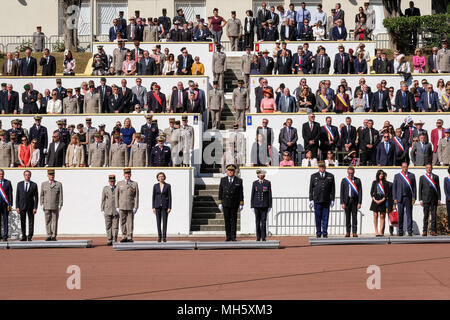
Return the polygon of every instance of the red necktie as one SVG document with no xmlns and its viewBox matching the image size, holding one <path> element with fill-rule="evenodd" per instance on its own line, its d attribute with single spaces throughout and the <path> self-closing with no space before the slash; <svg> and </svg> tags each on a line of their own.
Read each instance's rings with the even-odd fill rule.
<svg viewBox="0 0 450 320">
<path fill-rule="evenodd" d="M 313 126 L 311 122 L 310 124 L 310 130 L 312 133 L 312 131 Z"/>
<path fill-rule="evenodd" d="M 10 101 L 11 93 L 9 91 L 8 96 L 8 101 Z"/>
</svg>

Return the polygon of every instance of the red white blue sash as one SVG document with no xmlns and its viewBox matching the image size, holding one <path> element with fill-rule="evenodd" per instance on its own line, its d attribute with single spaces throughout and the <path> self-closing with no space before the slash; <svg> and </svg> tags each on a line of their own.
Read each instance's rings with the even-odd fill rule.
<svg viewBox="0 0 450 320">
<path fill-rule="evenodd" d="M 7 205 L 10 205 L 10 202 L 2 186 L 1 185 L 0 183 L 0 195 L 3 200 L 4 200 Z"/>
<path fill-rule="evenodd" d="M 433 189 L 437 192 L 437 187 L 433 179 L 426 173 L 424 176 L 425 178 L 429 183 Z"/>
<path fill-rule="evenodd" d="M 378 188 L 382 195 L 385 196 L 385 192 L 382 182 L 380 181 L 377 186 L 378 186 Z"/>
<path fill-rule="evenodd" d="M 358 189 L 356 185 L 352 180 L 347 177 L 345 177 L 346 180 L 357 196 L 359 194 Z"/>
<path fill-rule="evenodd" d="M 404 149 L 403 145 L 400 140 L 396 137 L 394 137 L 394 140 L 395 142 L 399 147 L 403 152 L 404 150 Z"/>
<path fill-rule="evenodd" d="M 334 141 L 334 136 L 331 130 L 331 128 L 330 130 L 326 124 L 324 127 L 327 132 L 331 138 L 332 141 Z"/>
<path fill-rule="evenodd" d="M 405 174 L 402 172 L 400 172 L 400 174 L 403 179 L 408 186 L 411 191 L 412 194 L 413 190 L 412 192 L 412 186 L 410 181 L 406 174 Z"/>
</svg>

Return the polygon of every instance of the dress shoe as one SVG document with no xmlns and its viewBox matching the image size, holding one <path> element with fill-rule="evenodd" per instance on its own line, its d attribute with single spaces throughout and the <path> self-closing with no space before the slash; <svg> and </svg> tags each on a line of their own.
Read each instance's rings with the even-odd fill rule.
<svg viewBox="0 0 450 320">
<path fill-rule="evenodd" d="M 231 239 L 226 239 L 225 242 L 231 241 Z"/>
<path fill-rule="evenodd" d="M 266 239 L 262 239 L 263 242 L 266 242 Z"/>
<path fill-rule="evenodd" d="M 47 237 L 45 241 L 52 241 L 52 237 Z"/>
<path fill-rule="evenodd" d="M 233 243 L 234 242 L 238 241 L 236 239 L 232 239 Z"/>
<path fill-rule="evenodd" d="M 423 232 L 422 235 L 422 236 L 426 237 L 427 236 L 427 232 Z"/>
<path fill-rule="evenodd" d="M 124 238 L 120 240 L 121 243 L 125 243 L 129 241 L 125 238 Z"/>
<path fill-rule="evenodd" d="M 432 232 L 431 236 L 432 235 L 433 236 L 437 236 L 437 233 L 436 232 Z"/>
<path fill-rule="evenodd" d="M 107 244 L 107 246 L 112 246 L 112 241 L 108 241 Z"/>
<path fill-rule="evenodd" d="M 323 238 L 328 238 L 328 236 L 327 235 L 323 235 Z"/>
<path fill-rule="evenodd" d="M 260 239 L 256 239 L 257 242 L 262 241 Z"/>
<path fill-rule="evenodd" d="M 31 242 L 32 241 L 32 237 L 28 237 L 28 239 L 27 240 Z"/>
<path fill-rule="evenodd" d="M 321 235 L 316 235 L 316 238 L 321 238 Z"/>
<path fill-rule="evenodd" d="M 27 238 L 25 237 L 23 237 L 19 240 L 22 241 L 27 241 Z"/>
<path fill-rule="evenodd" d="M 353 237 L 358 237 L 357 233 L 353 233 Z"/>
<path fill-rule="evenodd" d="M 346 237 L 350 237 L 350 233 L 348 231 L 345 236 Z"/>
<path fill-rule="evenodd" d="M 163 242 L 167 242 L 167 239 L 165 238 L 163 238 Z"/>
<path fill-rule="evenodd" d="M 52 237 L 51 241 L 57 241 L 56 237 Z"/>
<path fill-rule="evenodd" d="M 130 239 L 126 242 L 131 242 L 131 243 L 135 241 L 132 239 Z"/>
<path fill-rule="evenodd" d="M 412 233 L 408 233 L 408 237 L 409 235 L 410 237 L 414 235 Z"/>
<path fill-rule="evenodd" d="M 157 242 L 161 242 L 161 238 L 158 238 Z"/>
</svg>

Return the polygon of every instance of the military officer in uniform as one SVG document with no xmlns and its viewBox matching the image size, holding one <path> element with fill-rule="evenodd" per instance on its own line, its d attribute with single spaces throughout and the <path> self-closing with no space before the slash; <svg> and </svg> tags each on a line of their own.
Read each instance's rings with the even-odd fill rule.
<svg viewBox="0 0 450 320">
<path fill-rule="evenodd" d="M 346 221 L 346 237 L 350 237 L 350 231 L 352 229 L 353 237 L 357 237 L 357 211 L 361 208 L 362 198 L 362 187 L 361 180 L 354 176 L 354 167 L 350 166 L 347 170 L 348 176 L 342 179 L 341 183 L 340 196 L 341 207 L 345 211 Z"/>
<path fill-rule="evenodd" d="M 236 120 L 242 130 L 245 128 L 245 112 L 249 110 L 250 102 L 250 96 L 247 89 L 243 87 L 243 80 L 238 80 L 238 87 L 233 90 L 232 100 L 233 110 L 237 113 Z"/>
<path fill-rule="evenodd" d="M 182 137 L 182 146 L 183 158 L 182 160 L 183 166 L 190 166 L 191 161 L 191 157 L 194 147 L 194 130 L 192 126 L 188 125 L 188 116 L 182 116 L 182 123 L 180 128 Z"/>
<path fill-rule="evenodd" d="M 124 167 L 128 166 L 128 155 L 127 146 L 124 142 L 123 144 L 120 134 L 115 134 L 113 138 L 114 138 L 115 143 L 112 144 L 110 151 L 109 162 L 111 167 Z"/>
<path fill-rule="evenodd" d="M 45 215 L 45 219 L 47 236 L 46 241 L 56 241 L 58 220 L 60 211 L 61 211 L 63 204 L 63 188 L 61 182 L 55 181 L 55 169 L 50 169 L 47 171 L 48 175 L 48 181 L 46 181 L 41 184 L 40 201 L 44 211 Z"/>
<path fill-rule="evenodd" d="M 242 75 L 244 79 L 244 83 L 246 88 L 249 88 L 249 84 L 250 74 L 252 59 L 253 55 L 251 53 L 252 48 L 248 45 L 245 49 L 246 53 L 241 57 L 241 69 Z"/>
<path fill-rule="evenodd" d="M 254 181 L 252 186 L 251 201 L 251 208 L 253 209 L 255 216 L 256 231 L 257 241 L 266 241 L 266 224 L 267 216 L 270 211 L 272 207 L 272 197 L 271 182 L 265 179 L 266 171 L 258 169 L 256 173 L 259 179 Z"/>
<path fill-rule="evenodd" d="M 312 174 L 310 179 L 309 194 L 310 207 L 314 209 L 315 213 L 316 233 L 316 237 L 319 238 L 322 236 L 327 239 L 328 235 L 328 225 L 329 209 L 334 206 L 335 192 L 335 182 L 334 175 L 326 171 L 326 167 L 324 161 L 318 162 L 319 172 Z"/>
<path fill-rule="evenodd" d="M 219 187 L 219 194 L 218 198 L 219 208 L 223 213 L 224 217 L 226 233 L 226 241 L 236 241 L 237 213 L 243 209 L 244 201 L 242 178 L 241 179 L 235 175 L 236 166 L 232 164 L 227 166 L 227 176 L 221 179 Z"/>
<path fill-rule="evenodd" d="M 3 129 L 0 132 L 0 167 L 12 167 L 14 166 L 15 158 L 15 149 L 12 143 L 13 142 L 6 142 L 6 133 Z"/>
<path fill-rule="evenodd" d="M 109 158 L 106 144 L 102 142 L 102 136 L 100 132 L 96 132 L 94 135 L 95 142 L 93 144 L 89 145 L 88 162 L 89 167 L 106 167 L 108 164 Z"/>
<path fill-rule="evenodd" d="M 68 130 L 66 129 L 68 128 L 64 128 L 64 121 L 63 119 L 56 121 L 58 129 L 57 127 L 57 131 L 59 132 L 60 136 L 60 141 L 64 143 L 65 149 L 66 151 L 67 149 L 67 147 L 70 143 L 70 135 Z"/>
<path fill-rule="evenodd" d="M 398 236 L 404 236 L 404 216 L 406 212 L 406 218 L 408 235 L 411 236 L 413 235 L 412 206 L 414 205 L 416 197 L 416 185 L 415 174 L 408 172 L 408 163 L 403 161 L 401 168 L 401 172 L 395 175 L 393 184 L 392 189 L 392 194 L 394 202 L 394 206 L 397 208 L 398 216 Z"/>
<path fill-rule="evenodd" d="M 90 114 L 101 113 L 102 111 L 102 104 L 100 94 L 95 92 L 95 85 L 90 83 L 89 87 L 89 91 L 85 94 L 84 99 L 83 109 L 85 113 Z"/>
<path fill-rule="evenodd" d="M 213 53 L 212 63 L 212 67 L 214 79 L 216 81 L 218 81 L 219 88 L 220 90 L 224 90 L 224 73 L 226 72 L 227 68 L 227 58 L 224 52 L 221 51 L 221 47 L 222 47 L 220 43 L 216 43 L 217 52 Z"/>
<path fill-rule="evenodd" d="M 129 166 L 132 167 L 146 167 L 148 164 L 148 159 L 147 144 L 142 142 L 142 136 L 140 132 L 136 132 L 138 133 L 135 133 L 135 142 L 131 147 L 130 151 Z"/>
<path fill-rule="evenodd" d="M 436 237 L 437 233 L 436 214 L 437 208 L 441 203 L 441 193 L 439 179 L 437 175 L 432 173 L 433 165 L 430 163 L 426 165 L 426 173 L 420 177 L 419 184 L 419 200 L 420 204 L 423 208 L 424 215 L 423 224 L 423 231 L 422 236 L 427 236 L 428 228 L 428 223 L 430 212 L 431 214 L 431 235 Z"/>
<path fill-rule="evenodd" d="M 73 96 L 73 91 L 70 87 L 68 90 L 67 88 L 67 98 L 66 96 L 63 100 L 63 113 L 66 114 L 76 114 L 80 113 L 78 99 L 74 97 Z"/>
<path fill-rule="evenodd" d="M 151 150 L 156 144 L 156 138 L 159 134 L 159 132 L 158 125 L 153 123 L 152 119 L 152 115 L 148 114 L 144 117 L 146 118 L 146 122 L 145 124 L 141 126 L 141 131 L 140 131 L 143 136 L 143 142 L 147 143 L 148 152 L 149 154 Z"/>
<path fill-rule="evenodd" d="M 171 139 L 171 151 L 172 161 L 173 165 L 177 167 L 181 166 L 183 157 L 183 152 L 182 148 L 183 144 L 183 139 L 182 132 L 180 128 L 180 121 L 176 119 L 174 126 L 174 131 L 172 132 Z"/>
<path fill-rule="evenodd" d="M 169 118 L 169 127 L 164 129 L 163 131 L 166 136 L 166 140 L 169 145 L 172 146 L 171 141 L 171 136 L 175 128 L 174 127 L 175 122 L 175 118 Z"/>
<path fill-rule="evenodd" d="M 245 154 L 246 146 L 245 137 L 243 133 L 239 130 L 239 124 L 235 123 L 233 125 L 233 132 L 231 132 L 226 140 L 225 147 L 225 151 L 222 158 L 222 171 L 225 175 L 226 171 L 226 164 L 233 164 L 237 166 L 235 174 L 239 176 L 239 167 L 245 164 Z"/>
<path fill-rule="evenodd" d="M 137 182 L 131 180 L 131 168 L 124 168 L 124 180 L 118 182 L 115 191 L 115 196 L 116 212 L 120 214 L 120 221 L 122 233 L 122 240 L 119 242 L 133 242 L 134 216 L 138 210 L 139 202 L 139 190 Z"/>
<path fill-rule="evenodd" d="M 239 43 L 239 39 L 241 38 L 242 32 L 242 25 L 241 20 L 236 18 L 236 11 L 231 11 L 231 18 L 227 20 L 226 28 L 227 36 L 229 37 L 231 44 L 231 50 L 234 51 L 238 51 Z"/>
<path fill-rule="evenodd" d="M 153 146 L 150 156 L 150 166 L 155 167 L 167 167 L 172 166 L 171 149 L 167 146 L 164 145 L 164 139 L 162 136 L 158 136 L 157 140 L 157 144 L 154 148 Z"/>
<path fill-rule="evenodd" d="M 213 81 L 213 89 L 210 90 L 208 98 L 208 104 L 211 115 L 210 116 L 211 121 L 212 125 L 212 129 L 220 129 L 220 125 L 221 111 L 223 111 L 224 105 L 224 95 L 223 90 L 218 89 L 218 81 Z"/>
<path fill-rule="evenodd" d="M 107 237 L 107 245 L 111 246 L 113 241 L 117 242 L 118 235 L 119 221 L 119 214 L 116 210 L 115 198 L 116 180 L 115 175 L 109 175 L 109 185 L 103 188 L 101 203 L 101 211 L 104 216 L 105 220 L 105 224 Z"/>
</svg>

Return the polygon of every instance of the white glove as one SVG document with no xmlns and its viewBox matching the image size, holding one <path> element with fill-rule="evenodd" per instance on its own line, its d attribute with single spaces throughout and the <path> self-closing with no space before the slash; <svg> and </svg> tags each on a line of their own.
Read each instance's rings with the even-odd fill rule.
<svg viewBox="0 0 450 320">
<path fill-rule="evenodd" d="M 218 207 L 220 211 L 223 211 L 223 207 L 222 204 L 218 204 L 220 205 Z"/>
<path fill-rule="evenodd" d="M 330 203 L 330 207 L 334 207 L 334 201 L 331 201 Z"/>
<path fill-rule="evenodd" d="M 137 210 L 136 208 L 133 208 L 132 212 L 133 210 L 133 214 L 136 214 Z"/>
<path fill-rule="evenodd" d="M 11 168 L 14 167 L 14 164 L 11 164 L 10 166 Z"/>
<path fill-rule="evenodd" d="M 239 207 L 239 211 L 242 211 L 243 209 L 243 205 L 240 205 Z"/>
<path fill-rule="evenodd" d="M 270 213 L 272 208 L 268 208 L 267 214 L 269 214 Z"/>
<path fill-rule="evenodd" d="M 312 209 L 314 206 L 314 201 L 310 201 L 309 204 L 310 208 Z"/>
<path fill-rule="evenodd" d="M 47 153 L 47 149 L 43 149 L 43 153 L 46 154 Z"/>
<path fill-rule="evenodd" d="M 116 212 L 119 214 L 120 213 L 120 209 L 118 208 L 116 208 Z"/>
<path fill-rule="evenodd" d="M 442 162 L 440 162 L 440 166 L 443 166 L 445 164 Z"/>
<path fill-rule="evenodd" d="M 189 151 L 191 154 L 194 150 L 195 149 L 190 149 Z"/>
</svg>

